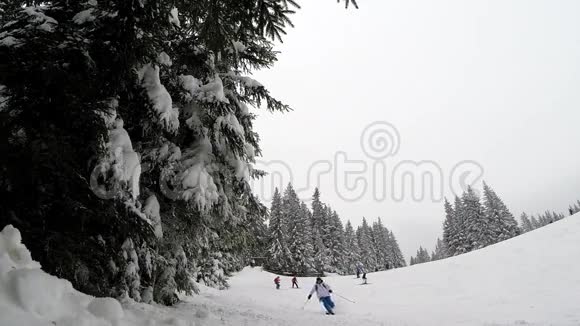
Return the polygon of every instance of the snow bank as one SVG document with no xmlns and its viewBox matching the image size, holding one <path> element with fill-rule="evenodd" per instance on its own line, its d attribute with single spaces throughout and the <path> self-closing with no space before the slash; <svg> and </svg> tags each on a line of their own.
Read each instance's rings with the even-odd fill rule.
<svg viewBox="0 0 580 326">
<path fill-rule="evenodd" d="M 84 325 L 88 326 L 97 325 L 112 325 L 108 323 L 103 323 L 102 316 L 109 320 L 116 320 L 122 317 L 122 309 L 116 300 L 110 298 L 98 300 L 106 300 L 109 306 L 114 306 L 111 300 L 117 302 L 117 308 L 114 315 L 109 314 L 98 316 L 93 316 L 84 304 L 90 303 L 91 298 L 74 290 L 70 282 L 50 275 L 40 269 L 40 264 L 32 260 L 30 253 L 21 242 L 21 236 L 19 231 L 9 224 L 0 233 L 0 325 L 48 325 L 50 321 L 57 325 Z"/>
<path fill-rule="evenodd" d="M 0 233 L 0 276 L 4 276 L 9 271 L 17 269 L 21 269 L 40 268 L 40 264 L 32 260 L 30 252 L 26 248 L 21 242 L 21 236 L 19 231 L 10 225 L 7 225 Z"/>
<path fill-rule="evenodd" d="M 87 308 L 94 316 L 99 317 L 112 322 L 118 320 L 122 319 L 124 315 L 123 309 L 118 301 L 112 298 L 94 298 L 90 303 Z"/>
<path fill-rule="evenodd" d="M 32 260 L 30 253 L 22 243 L 21 233 L 15 228 L 8 224 L 0 233 L 0 325 L 5 326 L 50 326 L 54 325 L 63 326 L 141 326 L 146 325 L 155 326 L 176 325 L 193 326 L 204 325 L 203 319 L 207 317 L 207 312 L 200 308 L 205 317 L 191 316 L 197 312 L 193 310 L 188 311 L 189 317 L 185 314 L 179 317 L 174 315 L 176 309 L 168 307 L 152 306 L 144 304 L 139 304 L 129 300 L 125 303 L 129 310 L 123 308 L 120 302 L 112 298 L 95 298 L 74 290 L 70 282 L 50 275 L 40 269 L 40 264 Z M 127 259 L 132 260 L 137 258 L 128 240 L 124 246 L 128 253 Z M 144 315 L 142 311 L 153 311 L 153 315 Z M 161 315 L 158 311 L 165 311 Z"/>
</svg>

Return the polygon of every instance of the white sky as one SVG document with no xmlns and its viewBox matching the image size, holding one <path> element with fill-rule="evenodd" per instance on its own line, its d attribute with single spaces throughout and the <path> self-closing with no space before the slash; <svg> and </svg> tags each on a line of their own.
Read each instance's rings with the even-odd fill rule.
<svg viewBox="0 0 580 326">
<path fill-rule="evenodd" d="M 347 189 L 330 174 L 317 178 L 308 177 L 308 168 L 316 161 L 334 161 L 336 152 L 343 151 L 348 160 L 364 160 L 370 167 L 374 161 L 361 150 L 361 133 L 366 126 L 376 121 L 390 122 L 400 134 L 399 151 L 383 160 L 389 176 L 398 162 L 430 160 L 440 165 L 445 196 L 452 196 L 448 179 L 454 165 L 463 160 L 473 160 L 483 168 L 483 176 L 518 218 L 522 211 L 538 213 L 547 209 L 565 212 L 569 204 L 580 198 L 580 1 L 446 0 L 359 0 L 360 10 L 346 9 L 332 0 L 300 1 L 303 8 L 293 18 L 296 28 L 290 30 L 279 50 L 279 61 L 272 69 L 259 72 L 254 76 L 277 97 L 292 106 L 295 111 L 285 114 L 271 114 L 261 111 L 255 126 L 260 135 L 264 161 L 281 161 L 291 168 L 292 180 L 297 188 L 309 187 L 300 196 L 309 198 L 315 185 L 320 185 L 323 200 L 331 205 L 343 219 L 358 225 L 364 216 L 371 220 L 379 216 L 394 231 L 407 258 L 422 244 L 431 250 L 437 237 L 441 235 L 443 204 L 428 198 L 415 201 L 409 193 L 398 203 L 389 194 L 385 200 L 376 200 L 370 188 L 358 200 L 342 200 Z M 401 190 L 404 178 L 387 177 L 386 186 Z M 331 170 L 341 176 L 353 167 L 333 163 Z M 268 194 L 270 186 L 267 179 L 265 185 L 254 185 L 258 192 Z M 368 184 L 381 179 L 370 172 L 364 174 Z M 271 165 L 267 170 L 279 169 Z"/>
</svg>

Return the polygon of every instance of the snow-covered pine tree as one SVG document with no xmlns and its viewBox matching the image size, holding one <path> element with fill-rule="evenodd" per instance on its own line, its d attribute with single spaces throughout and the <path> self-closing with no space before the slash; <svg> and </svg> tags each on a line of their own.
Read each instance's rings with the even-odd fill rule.
<svg viewBox="0 0 580 326">
<path fill-rule="evenodd" d="M 320 231 L 322 230 L 324 223 L 324 213 L 325 215 L 323 204 L 321 201 L 320 196 L 320 192 L 318 188 L 317 187 L 313 193 L 311 207 L 312 205 L 312 227 Z"/>
<path fill-rule="evenodd" d="M 132 239 L 134 248 L 148 247 L 153 268 L 147 268 L 146 254 L 137 258 L 143 287 L 168 294 L 152 293 L 158 301 L 171 302 L 176 291 L 192 291 L 191 278 L 178 276 L 179 270 L 164 272 L 173 263 L 163 263 L 185 254 L 187 269 L 224 280 L 230 269 L 239 266 L 245 245 L 254 242 L 254 233 L 247 231 L 262 222 L 266 211 L 251 192 L 248 179 L 264 174 L 252 168 L 255 155 L 259 155 L 258 136 L 253 129 L 254 114 L 248 110 L 249 106 L 274 111 L 287 111 L 289 107 L 271 97 L 265 87 L 248 76 L 252 71 L 269 67 L 277 60 L 273 40 L 284 34 L 296 3 L 288 0 L 256 1 L 163 0 L 157 1 L 3 1 L 0 16 L 0 82 L 1 93 L 0 132 L 4 141 L 0 147 L 0 224 L 17 226 L 28 241 L 27 245 L 46 271 L 71 280 L 76 289 L 98 296 L 117 296 L 123 291 L 117 266 L 127 261 L 118 255 L 126 239 Z M 154 194 L 160 205 L 160 219 L 155 221 L 142 211 L 144 202 Z M 156 284 L 144 284 L 148 271 L 158 271 L 147 280 Z M 137 291 L 129 291 L 137 299 Z M 85 277 L 77 277 L 80 270 Z"/>
<path fill-rule="evenodd" d="M 357 230 L 357 235 L 359 243 L 360 253 L 362 262 L 367 271 L 374 271 L 377 266 L 376 255 L 374 249 L 372 230 L 369 226 L 364 216 L 362 223 Z"/>
<path fill-rule="evenodd" d="M 530 219 L 533 229 L 536 229 L 543 226 L 539 220 L 536 216 L 532 215 L 531 214 Z"/>
<path fill-rule="evenodd" d="M 287 226 L 287 244 L 290 254 L 290 258 L 288 262 L 289 269 L 287 272 L 295 273 L 301 275 L 307 275 L 313 266 L 309 262 L 312 253 L 307 244 L 310 233 L 306 231 L 306 225 L 308 217 L 303 210 L 299 199 L 291 184 L 288 184 L 282 200 L 282 214 Z"/>
<path fill-rule="evenodd" d="M 534 228 L 531 221 L 526 213 L 524 211 L 521 216 L 520 218 L 521 222 L 521 229 L 523 233 L 528 232 L 533 230 Z"/>
<path fill-rule="evenodd" d="M 324 244 L 327 249 L 330 261 L 329 262 L 330 265 L 332 259 L 331 255 L 332 247 L 332 242 L 333 230 L 334 226 L 332 223 L 332 210 L 330 206 L 323 202 L 323 217 L 321 227 L 321 232 Z"/>
<path fill-rule="evenodd" d="M 422 250 L 418 253 L 420 254 L 416 257 L 418 257 L 421 263 L 428 262 L 430 261 L 430 256 L 427 250 L 423 248 L 419 248 Z"/>
<path fill-rule="evenodd" d="M 466 245 L 466 249 L 470 251 L 484 247 L 490 244 L 493 240 L 488 228 L 489 221 L 485 220 L 485 215 L 479 197 L 469 185 L 467 190 L 462 197 L 463 209 L 466 237 L 467 242 Z"/>
<path fill-rule="evenodd" d="M 314 267 L 315 273 L 319 276 L 324 275 L 325 269 L 328 264 L 328 258 L 326 254 L 326 249 L 322 241 L 322 237 L 320 233 L 320 230 L 316 228 L 312 228 L 313 260 Z"/>
<path fill-rule="evenodd" d="M 373 222 L 372 229 L 374 247 L 374 251 L 376 259 L 377 266 L 379 270 L 385 270 L 390 259 L 389 254 L 389 245 L 387 241 L 388 239 L 388 232 L 382 223 L 380 216 L 377 221 Z"/>
<path fill-rule="evenodd" d="M 348 274 L 354 274 L 356 271 L 356 264 L 360 261 L 358 241 L 353 227 L 350 221 L 347 221 L 345 228 L 345 251 L 344 272 Z"/>
<path fill-rule="evenodd" d="M 459 226 L 456 220 L 456 214 L 452 206 L 445 197 L 444 207 L 445 211 L 445 218 L 443 228 L 443 241 L 447 250 L 447 255 L 451 256 L 455 255 L 458 250 L 457 248 L 459 239 L 458 235 L 458 231 Z"/>
<path fill-rule="evenodd" d="M 490 240 L 491 244 L 509 239 L 520 234 L 518 226 L 516 221 L 512 214 L 504 203 L 494 191 L 484 181 L 483 185 L 484 195 L 484 211 L 485 219 L 487 223 L 486 227 L 490 232 L 492 238 Z"/>
<path fill-rule="evenodd" d="M 311 213 L 307 205 L 303 202 L 301 202 L 301 209 L 300 230 L 303 234 L 303 238 L 305 249 L 305 255 L 304 259 L 307 270 L 305 271 L 305 275 L 311 275 L 316 272 L 316 268 L 314 252 L 314 245 L 311 240 L 313 237 L 312 233 L 311 218 Z"/>
<path fill-rule="evenodd" d="M 431 261 L 433 261 L 443 259 L 447 257 L 446 249 L 445 246 L 444 242 L 440 239 L 438 237 L 436 244 L 435 250 L 433 252 L 431 257 Z"/>
<path fill-rule="evenodd" d="M 430 256 L 427 250 L 423 248 L 423 249 L 420 255 L 420 260 L 421 258 L 422 262 L 429 262 L 430 260 Z"/>
<path fill-rule="evenodd" d="M 392 232 L 388 228 L 383 225 L 381 229 L 382 229 L 382 238 L 384 238 L 385 244 L 385 264 L 384 269 L 390 269 L 398 267 L 399 258 L 400 250 L 398 244 L 394 238 L 394 234 L 392 237 Z M 382 226 L 382 220 L 381 223 Z M 399 251 L 399 253 L 396 252 Z"/>
<path fill-rule="evenodd" d="M 397 241 L 393 232 L 389 230 L 389 246 L 391 249 L 392 265 L 390 265 L 394 268 L 404 267 L 406 266 L 406 262 L 403 255 L 399 245 Z"/>
<path fill-rule="evenodd" d="M 320 192 L 318 188 L 316 188 L 313 194 L 311 203 L 312 209 L 311 221 L 312 229 L 313 256 L 314 256 L 316 268 L 318 274 L 323 274 L 324 270 L 326 270 L 330 259 L 326 245 L 324 241 L 325 233 L 324 234 L 325 224 L 325 215 L 326 213 L 324 205 L 320 199 Z"/>
<path fill-rule="evenodd" d="M 268 270 L 275 272 L 280 272 L 287 271 L 290 267 L 291 254 L 288 248 L 287 239 L 287 233 L 286 226 L 284 222 L 285 218 L 283 208 L 282 198 L 277 188 L 276 188 L 274 193 L 270 211 L 269 228 L 269 244 L 267 252 L 267 258 L 265 266 Z"/>
<path fill-rule="evenodd" d="M 430 256 L 427 250 L 420 246 L 420 248 L 418 249 L 415 257 L 411 257 L 411 264 L 419 264 L 423 263 L 428 262 L 431 260 Z"/>
<path fill-rule="evenodd" d="M 454 203 L 453 210 L 455 222 L 455 226 L 453 235 L 450 240 L 454 247 L 454 255 L 456 255 L 468 252 L 471 250 L 471 245 L 469 242 L 467 235 L 467 228 L 466 215 L 464 205 L 462 200 L 456 195 Z M 465 191 L 462 195 L 465 196 Z"/>
<path fill-rule="evenodd" d="M 344 268 L 345 249 L 344 238 L 344 230 L 340 219 L 336 211 L 333 210 L 330 216 L 329 226 L 331 224 L 329 241 L 330 247 L 329 246 L 330 255 L 331 259 L 330 264 L 332 267 L 334 272 L 341 273 L 342 275 Z"/>
<path fill-rule="evenodd" d="M 542 214 L 538 214 L 537 219 L 537 224 L 538 228 L 542 227 L 548 224 L 549 223 L 549 219 L 546 217 L 545 213 L 540 213 Z"/>
<path fill-rule="evenodd" d="M 568 211 L 569 215 L 573 215 L 579 212 L 580 212 L 580 201 L 579 199 L 576 203 L 569 205 L 569 207 Z"/>
</svg>

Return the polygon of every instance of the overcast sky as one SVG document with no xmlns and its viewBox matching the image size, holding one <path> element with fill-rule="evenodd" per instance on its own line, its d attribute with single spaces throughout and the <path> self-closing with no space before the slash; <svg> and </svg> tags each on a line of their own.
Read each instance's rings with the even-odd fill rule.
<svg viewBox="0 0 580 326">
<path fill-rule="evenodd" d="M 291 171 L 284 180 L 253 185 L 266 201 L 273 184 L 293 182 L 296 188 L 308 188 L 299 194 L 307 199 L 316 185 L 320 187 L 323 200 L 336 209 L 343 221 L 349 220 L 356 226 L 365 218 L 372 220 L 379 216 L 396 235 L 407 259 L 421 244 L 431 250 L 440 235 L 444 213 L 438 189 L 443 188 L 443 195 L 452 198 L 455 186 L 483 179 L 494 188 L 515 215 L 553 210 L 565 212 L 569 204 L 580 198 L 580 1 L 442 0 L 359 0 L 360 10 L 346 9 L 332 0 L 300 1 L 302 8 L 293 18 L 295 25 L 277 48 L 282 53 L 273 69 L 256 73 L 255 77 L 278 98 L 291 105 L 295 111 L 285 114 L 270 114 L 260 110 L 256 126 L 262 140 L 263 162 L 257 165 L 282 176 L 286 165 Z M 424 190 L 424 198 L 413 198 L 404 176 L 416 176 L 416 181 L 424 174 L 433 175 L 436 186 L 415 186 L 415 192 Z M 384 195 L 377 194 L 372 185 L 383 185 L 387 189 Z M 379 137 L 379 143 L 368 143 L 371 137 Z"/>
</svg>

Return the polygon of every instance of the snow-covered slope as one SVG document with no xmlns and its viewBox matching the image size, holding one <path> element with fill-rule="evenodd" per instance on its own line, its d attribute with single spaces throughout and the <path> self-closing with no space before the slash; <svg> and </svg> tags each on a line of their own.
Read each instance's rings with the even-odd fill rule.
<svg viewBox="0 0 580 326">
<path fill-rule="evenodd" d="M 172 308 L 125 302 L 121 311 L 109 300 L 99 301 L 73 290 L 67 282 L 53 278 L 44 273 L 32 262 L 13 231 L 0 233 L 0 325 L 233 325 L 353 325 L 357 326 L 380 325 L 580 325 L 580 214 L 570 217 L 540 229 L 472 253 L 435 262 L 389 271 L 368 274 L 370 285 L 360 285 L 361 281 L 351 276 L 325 278 L 334 289 L 337 315 L 327 317 L 316 300 L 305 301 L 314 280 L 310 278 L 299 278 L 301 289 L 290 289 L 290 278 L 283 278 L 282 290 L 275 290 L 273 282 L 274 275 L 257 268 L 246 268 L 231 279 L 231 288 L 225 292 L 202 287 L 202 295 L 184 298 L 184 302 Z"/>
<path fill-rule="evenodd" d="M 330 277 L 325 279 L 340 295 L 357 302 L 353 304 L 336 296 L 338 315 L 330 317 L 347 325 L 365 325 L 365 319 L 370 320 L 369 325 L 580 325 L 580 213 L 563 220 L 504 242 L 467 254 L 443 260 L 390 271 L 367 274 L 369 285 L 358 285 L 361 281 L 351 277 Z M 230 298 L 237 298 L 256 306 L 295 312 L 300 316 L 300 308 L 306 296 L 306 290 L 288 290 L 276 292 L 272 288 L 273 275 L 245 270 L 231 281 Z M 321 308 L 316 303 L 308 303 L 305 310 L 310 313 L 320 312 Z M 304 286 L 312 286 L 313 280 L 302 279 Z M 290 280 L 285 280 L 286 289 L 290 286 Z M 345 323 L 351 318 L 353 323 Z M 321 316 L 326 321 L 329 317 Z"/>
</svg>

